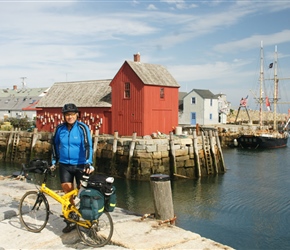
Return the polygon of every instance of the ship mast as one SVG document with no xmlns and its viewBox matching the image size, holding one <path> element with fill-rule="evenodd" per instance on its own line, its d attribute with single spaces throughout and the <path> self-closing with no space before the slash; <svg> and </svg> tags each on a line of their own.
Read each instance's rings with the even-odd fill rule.
<svg viewBox="0 0 290 250">
<path fill-rule="evenodd" d="M 277 46 L 275 46 L 274 66 L 274 90 L 273 107 L 273 116 L 274 116 L 273 120 L 274 124 L 273 125 L 273 129 L 276 130 L 277 128 L 277 116 L 276 118 L 277 111 L 278 93 L 278 84 L 279 80 L 277 76 L 277 64 L 278 59 Z"/>
<path fill-rule="evenodd" d="M 264 74 L 264 66 L 263 49 L 263 41 L 261 41 L 260 59 L 260 77 L 259 81 L 260 83 L 260 89 L 259 106 L 259 122 L 260 128 L 263 124 L 262 125 L 263 118 L 263 111 L 262 113 L 263 105 L 263 92 Z"/>
</svg>

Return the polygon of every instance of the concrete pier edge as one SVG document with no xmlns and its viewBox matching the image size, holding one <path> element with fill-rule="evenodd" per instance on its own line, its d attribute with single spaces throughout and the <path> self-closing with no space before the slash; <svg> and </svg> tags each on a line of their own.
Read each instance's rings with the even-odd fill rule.
<svg viewBox="0 0 290 250">
<path fill-rule="evenodd" d="M 21 224 L 18 215 L 18 210 L 19 202 L 22 196 L 26 191 L 35 189 L 34 185 L 21 180 L 17 180 L 0 176 L 0 235 L 0 250 L 5 249 L 93 249 L 86 245 L 80 240 L 76 230 L 64 235 L 62 230 L 65 224 L 60 216 L 61 212 L 61 208 L 60 204 L 50 198 L 49 199 L 50 208 L 53 213 L 50 217 L 47 226 L 39 233 L 28 232 Z M 198 234 L 182 229 L 169 223 L 160 224 L 158 220 L 148 218 L 141 220 L 142 216 L 132 213 L 121 208 L 117 207 L 111 214 L 114 222 L 114 231 L 111 244 L 103 247 L 102 249 L 183 249 L 222 249 L 229 250 L 233 248 L 203 237 Z"/>
</svg>

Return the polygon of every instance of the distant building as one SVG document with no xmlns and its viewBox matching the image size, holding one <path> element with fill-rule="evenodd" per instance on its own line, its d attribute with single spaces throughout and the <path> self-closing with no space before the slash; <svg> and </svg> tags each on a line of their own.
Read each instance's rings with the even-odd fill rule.
<svg viewBox="0 0 290 250">
<path fill-rule="evenodd" d="M 206 125 L 219 124 L 218 99 L 213 93 L 208 90 L 197 89 L 193 89 L 192 91 L 183 96 L 183 105 L 179 105 L 180 109 L 179 114 L 179 125 L 194 125 L 198 124 L 202 125 Z"/>
<path fill-rule="evenodd" d="M 230 111 L 231 103 L 227 101 L 226 95 L 221 93 L 219 94 L 216 95 L 216 96 L 218 100 L 218 103 L 219 123 L 224 124 L 228 123 L 227 122 L 227 117 L 230 113 Z"/>
<path fill-rule="evenodd" d="M 12 89 L 0 89 L 0 120 L 4 120 L 8 118 L 27 118 L 33 120 L 36 116 L 36 110 L 37 110 L 36 106 L 39 101 L 47 92 L 49 88 L 24 88 L 18 89 L 16 84 Z"/>
</svg>

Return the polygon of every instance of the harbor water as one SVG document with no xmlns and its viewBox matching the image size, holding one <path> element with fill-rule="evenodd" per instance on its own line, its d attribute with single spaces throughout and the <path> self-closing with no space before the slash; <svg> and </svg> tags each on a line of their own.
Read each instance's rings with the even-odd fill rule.
<svg viewBox="0 0 290 250">
<path fill-rule="evenodd" d="M 174 210 L 177 217 L 176 225 L 199 234 L 205 237 L 230 246 L 237 249 L 290 249 L 290 209 L 290 146 L 273 150 L 244 150 L 237 148 L 223 150 L 224 157 L 227 170 L 225 174 L 192 180 L 184 179 L 171 182 Z M 132 181 L 121 179 L 114 179 L 117 190 L 117 206 L 137 213 L 141 215 L 154 212 L 152 196 L 149 182 Z M 5 163 L 0 163 L 0 175 L 8 175 L 21 169 L 20 164 L 12 165 Z M 48 183 L 56 189 L 60 188 L 58 176 Z"/>
</svg>

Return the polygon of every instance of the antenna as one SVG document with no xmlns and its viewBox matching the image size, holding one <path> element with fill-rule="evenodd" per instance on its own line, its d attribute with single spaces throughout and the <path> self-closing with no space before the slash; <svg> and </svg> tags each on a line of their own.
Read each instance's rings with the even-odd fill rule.
<svg viewBox="0 0 290 250">
<path fill-rule="evenodd" d="M 22 78 L 22 88 L 25 88 L 26 86 L 25 78 L 26 79 L 28 78 L 26 77 L 20 77 L 21 80 Z"/>
</svg>

